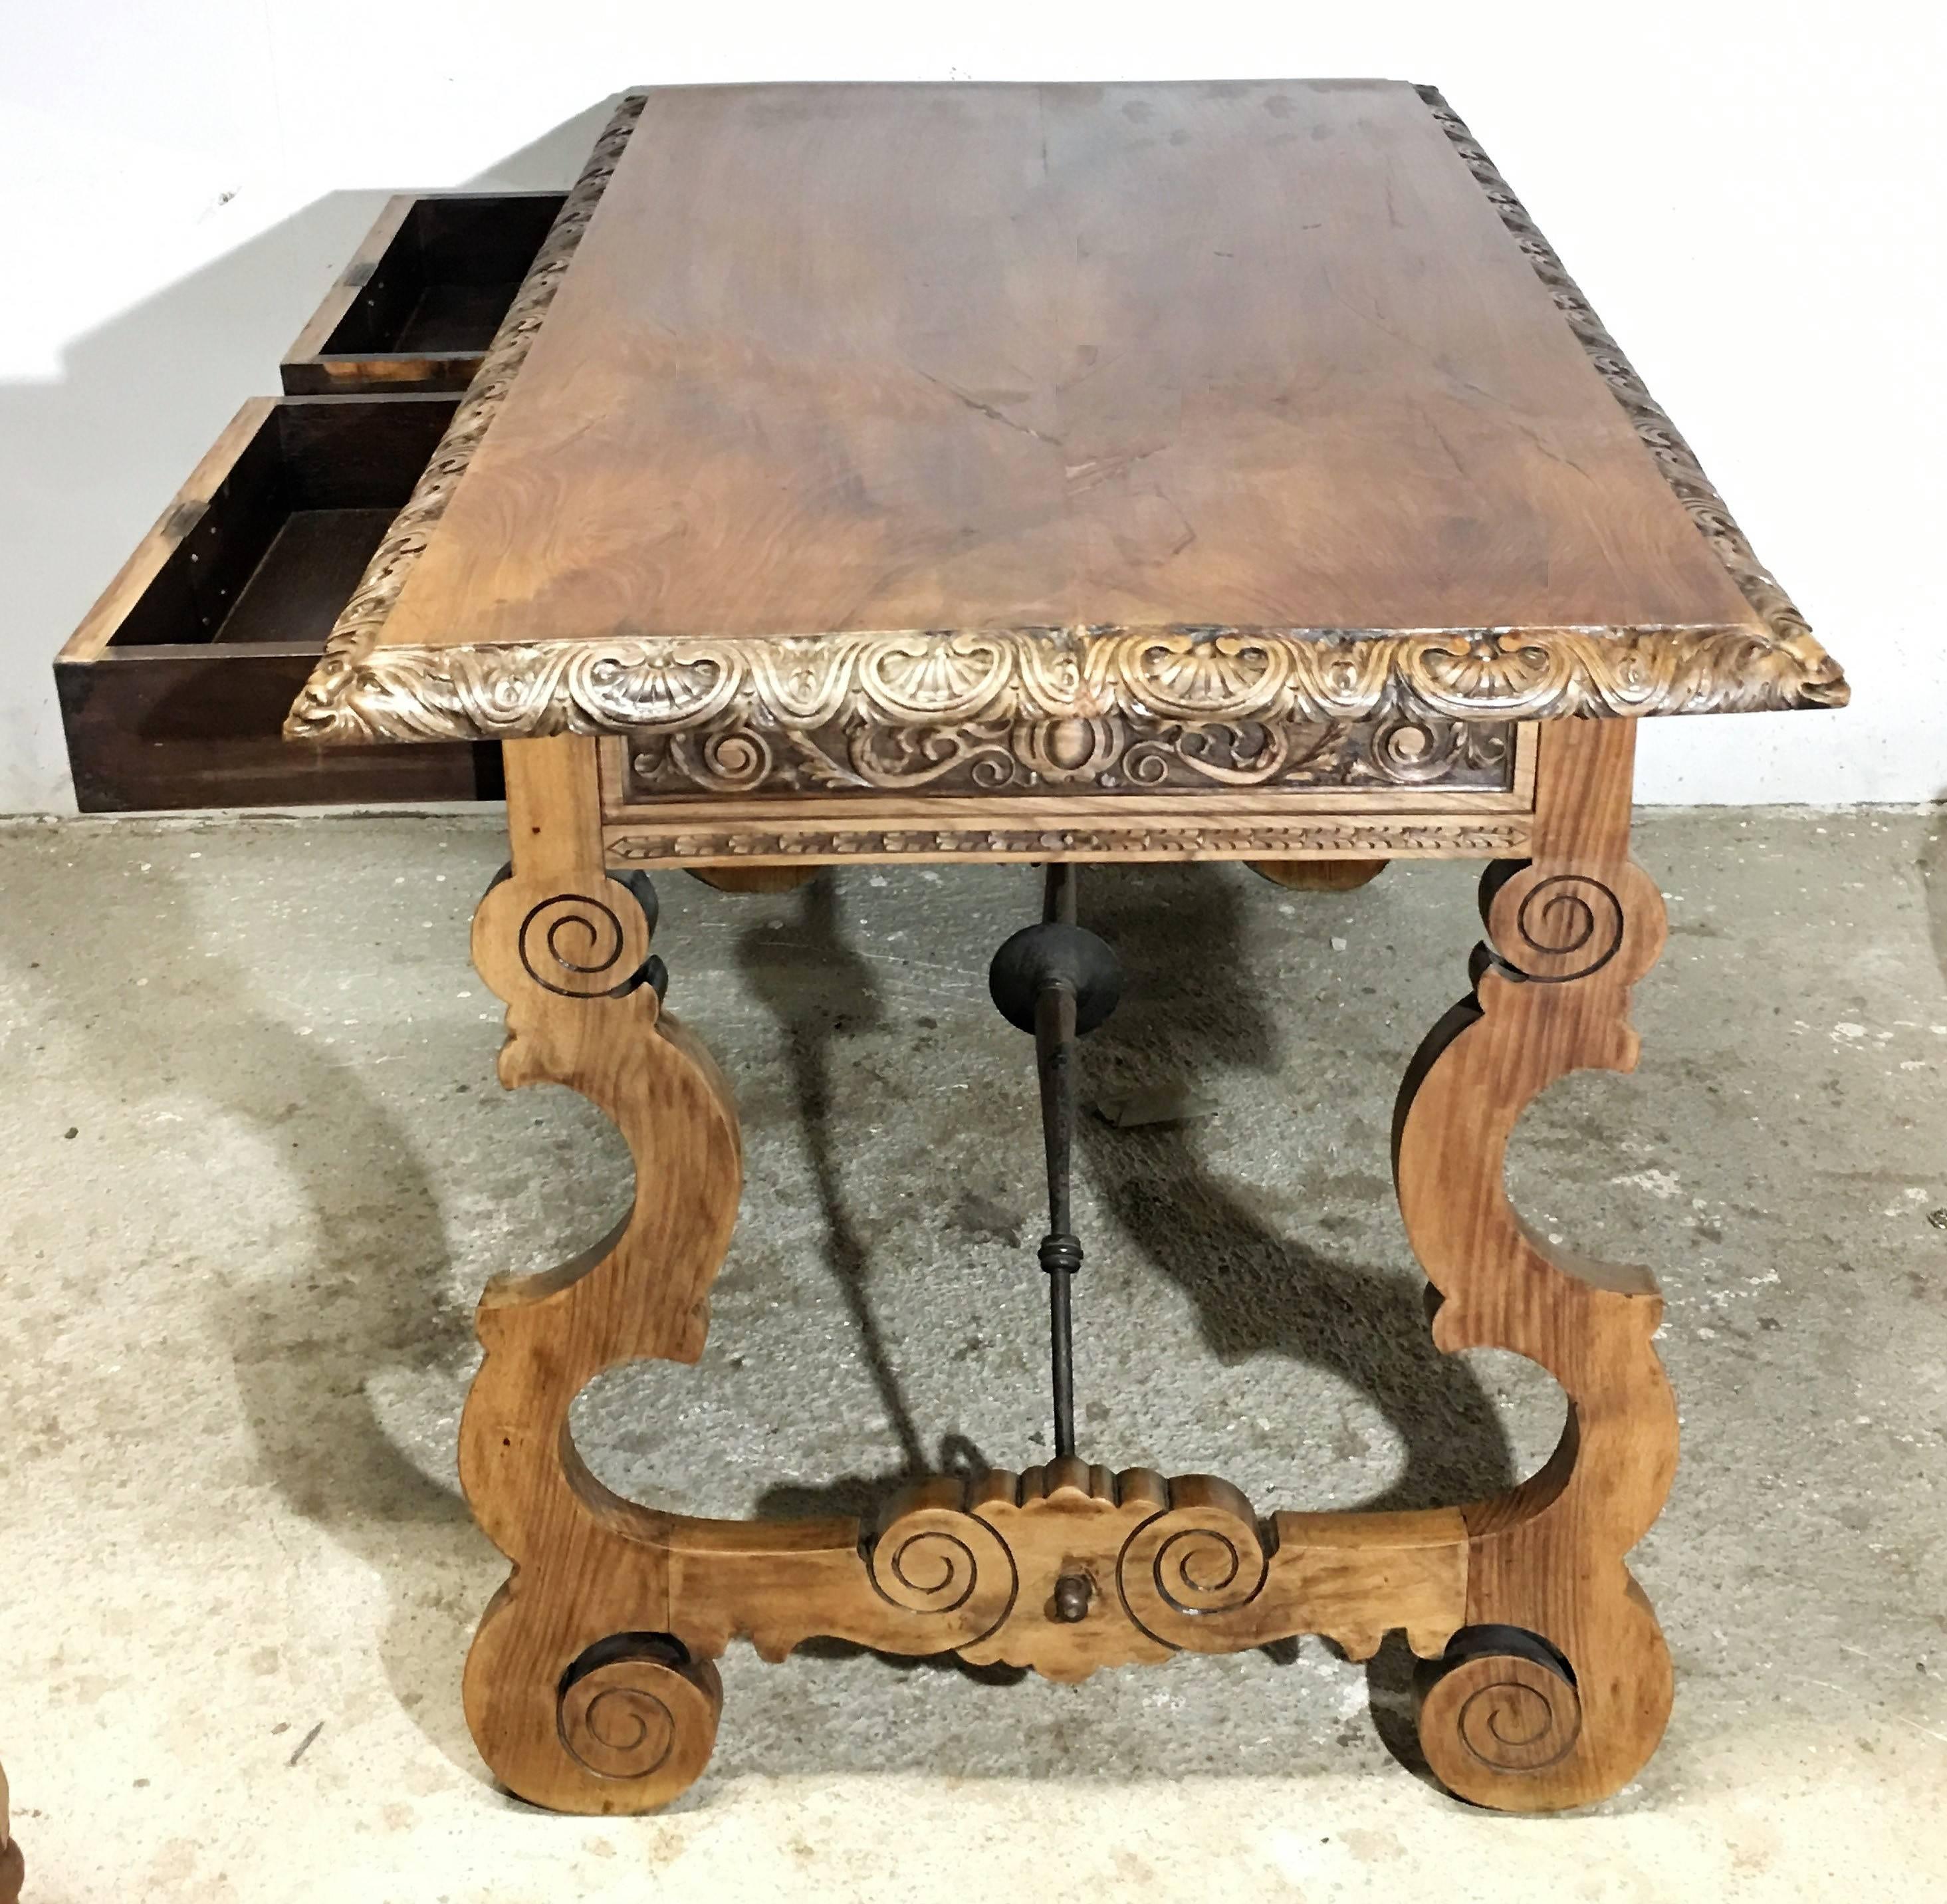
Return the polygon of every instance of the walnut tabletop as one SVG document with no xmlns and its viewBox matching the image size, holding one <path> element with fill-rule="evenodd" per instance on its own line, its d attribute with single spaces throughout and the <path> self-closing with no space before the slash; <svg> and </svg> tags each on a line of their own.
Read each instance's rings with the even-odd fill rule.
<svg viewBox="0 0 1947 1904">
<path fill-rule="evenodd" d="M 290 720 L 293 738 L 353 742 L 636 732 L 734 717 L 803 729 L 831 713 L 894 729 L 945 717 L 1085 720 L 1121 714 L 1357 721 L 1398 707 L 1459 721 L 1837 704 L 1846 686 L 1492 166 L 1435 93 L 1385 81 L 1121 85 L 788 85 L 667 89 L 630 98 L 603 140 L 413 498 L 380 550 Z"/>
</svg>

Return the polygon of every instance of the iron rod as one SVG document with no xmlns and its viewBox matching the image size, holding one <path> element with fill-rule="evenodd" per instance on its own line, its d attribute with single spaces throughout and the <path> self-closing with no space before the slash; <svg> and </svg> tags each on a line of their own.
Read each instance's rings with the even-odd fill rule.
<svg viewBox="0 0 1947 1904">
<path fill-rule="evenodd" d="M 1048 1231 L 1039 1249 L 1041 1265 L 1048 1277 L 1051 1369 L 1055 1454 L 1060 1458 L 1075 1454 L 1072 1309 L 1072 1279 L 1082 1264 L 1082 1249 L 1071 1224 L 1071 1166 L 1075 1107 L 1073 1057 L 1076 1038 L 1077 1001 L 1073 986 L 1061 980 L 1045 980 L 1035 998 L 1035 1032 L 1048 1183 Z M 1051 862 L 1045 869 L 1044 922 L 1073 924 L 1076 910 L 1076 870 L 1072 865 Z"/>
<path fill-rule="evenodd" d="M 1073 862 L 1050 862 L 1045 865 L 1044 923 L 1076 924 L 1077 867 Z"/>
</svg>

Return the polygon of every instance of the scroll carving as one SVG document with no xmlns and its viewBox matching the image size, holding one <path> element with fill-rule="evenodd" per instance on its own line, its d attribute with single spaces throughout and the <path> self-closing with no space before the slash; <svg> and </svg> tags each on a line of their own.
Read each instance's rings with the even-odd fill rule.
<svg viewBox="0 0 1947 1904">
<path fill-rule="evenodd" d="M 1552 1250 L 1510 1204 L 1504 1180 L 1507 1143 L 1528 1105 L 1559 1079 L 1580 1068 L 1633 1069 L 1639 1046 L 1629 1017 L 1632 987 L 1651 967 L 1664 941 L 1664 906 L 1653 881 L 1628 856 L 1633 730 L 1625 724 L 1564 723 L 1543 732 L 1534 858 L 1487 868 L 1480 893 L 1487 941 L 1474 958 L 1474 991 L 1429 1034 L 1402 1088 L 1395 1127 L 1394 1169 L 1408 1238 L 1440 1298 L 1432 1313 L 1435 1342 L 1448 1352 L 1491 1346 L 1526 1355 L 1556 1379 L 1568 1403 L 1562 1440 L 1543 1468 L 1508 1494 L 1469 1506 L 1466 1625 L 1421 1709 L 1420 1740 L 1436 1772 L 1461 1796 L 1506 1810 L 1554 1810 L 1604 1797 L 1634 1775 L 1654 1749 L 1670 1710 L 1672 1667 L 1653 1613 L 1624 1564 L 1662 1506 L 1675 1467 L 1678 1424 L 1653 1341 L 1663 1309 L 1654 1281 L 1643 1269 Z"/>
<path fill-rule="evenodd" d="M 983 1630 L 953 1647 L 970 1663 L 1024 1665 L 1056 1680 L 1077 1680 L 1104 1667 L 1161 1661 L 1178 1650 L 1224 1652 L 1305 1633 L 1326 1633 L 1356 1657 L 1368 1657 L 1389 1627 L 1402 1627 L 1422 1652 L 1438 1652 L 1463 1619 L 1466 1528 L 1456 1509 L 1401 1515 L 1279 1515 L 1264 1527 L 1238 1490 L 1210 1476 L 1165 1477 L 1148 1469 L 1115 1472 L 1068 1457 L 1018 1473 L 996 1470 L 972 1484 L 935 1478 L 896 1503 L 869 1558 L 874 1587 L 915 1613 L 960 1612 L 978 1595 L 991 1609 Z M 1086 1581 L 1080 1618 L 1064 1617 L 1059 1587 L 1064 1578 Z"/>
<path fill-rule="evenodd" d="M 1054 714 L 1031 701 L 1017 683 L 1002 682 L 976 717 L 959 726 L 894 725 L 915 712 L 875 704 L 856 678 L 843 689 L 832 717 L 816 729 L 778 720 L 774 710 L 741 698 L 735 710 L 703 729 L 651 729 L 632 736 L 623 799 L 632 801 L 687 795 L 904 791 L 983 794 L 1038 792 L 1079 786 L 1097 791 L 1152 792 L 1175 788 L 1408 788 L 1437 784 L 1448 790 L 1506 791 L 1512 785 L 1512 729 L 1505 724 L 1394 714 L 1367 722 L 1319 721 L 1286 717 L 1281 708 L 1243 720 L 1165 720 L 1125 713 Z"/>
<path fill-rule="evenodd" d="M 713 1663 L 690 1664 L 676 1645 L 658 1636 L 623 1633 L 596 1643 L 567 1673 L 556 1703 L 560 1745 L 574 1762 L 595 1779 L 642 1787 L 651 1782 L 679 1791 L 700 1772 L 712 1750 L 721 1702 L 720 1681 Z"/>
<path fill-rule="evenodd" d="M 614 993 L 640 969 L 643 958 L 636 943 L 643 936 L 627 915 L 630 902 L 618 895 L 619 906 L 587 893 L 556 893 L 533 903 L 520 924 L 515 939 L 521 964 L 528 977 L 547 991 L 566 997 L 593 998 Z"/>
<path fill-rule="evenodd" d="M 1434 721 L 1508 722 L 1579 714 L 1624 715 L 1760 711 L 1841 704 L 1846 690 L 1829 658 L 1815 670 L 1802 649 L 1741 627 L 1475 630 L 1423 634 L 1325 629 L 1234 630 L 1032 626 L 990 636 L 936 631 L 743 637 L 648 636 L 473 647 L 335 646 L 286 726 L 289 738 L 358 743 L 622 732 L 648 736 L 651 773 L 749 791 L 779 771 L 772 734 L 813 736 L 854 695 L 856 716 L 881 730 L 870 754 L 819 749 L 839 779 L 908 772 L 943 741 L 970 776 L 978 758 L 1088 776 L 1060 766 L 1062 748 L 1087 762 L 1101 749 L 1076 723 L 1181 721 L 1199 732 L 1156 735 L 1172 756 L 1164 772 L 1208 786 L 1227 748 L 1248 763 L 1259 744 L 1216 735 L 1217 727 L 1247 723 L 1290 728 L 1382 719 L 1390 710 L 1425 731 Z M 967 680 L 964 694 L 914 695 L 912 676 Z M 1017 724 L 1045 730 L 1017 754 L 1010 731 Z M 687 752 L 670 755 L 666 743 L 679 735 Z"/>
</svg>

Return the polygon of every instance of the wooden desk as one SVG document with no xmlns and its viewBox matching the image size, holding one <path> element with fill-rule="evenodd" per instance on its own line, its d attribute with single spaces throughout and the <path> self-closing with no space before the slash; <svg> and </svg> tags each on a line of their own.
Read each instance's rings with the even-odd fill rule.
<svg viewBox="0 0 1947 1904">
<path fill-rule="evenodd" d="M 1363 1658 L 1393 1628 L 1442 1667 L 1421 1712 L 1427 1756 L 1454 1791 L 1511 1810 L 1572 1806 L 1614 1791 L 1654 1748 L 1671 1700 L 1669 1653 L 1624 1560 L 1661 1509 L 1676 1456 L 1674 1406 L 1651 1342 L 1661 1305 L 1646 1271 L 1549 1255 L 1506 1200 L 1503 1152 L 1523 1107 L 1570 1070 L 1633 1064 L 1629 992 L 1660 950 L 1663 907 L 1628 847 L 1634 716 L 1841 704 L 1845 685 L 1493 166 L 1436 94 L 1377 82 L 1122 86 L 780 86 L 670 90 L 627 101 L 567 203 L 444 438 L 339 623 L 286 731 L 327 744 L 504 740 L 512 862 L 476 915 L 474 958 L 508 1008 L 503 1082 L 567 1083 L 603 1107 L 629 1138 L 640 1194 L 607 1241 L 561 1269 L 490 1286 L 460 1462 L 475 1515 L 516 1568 L 484 1618 L 465 1679 L 469 1720 L 488 1763 L 522 1796 L 573 1811 L 634 1811 L 667 1801 L 702 1770 L 721 1704 L 714 1658 L 739 1634 L 775 1659 L 812 1636 L 1030 1665 L 1056 1676 L 1321 1632 Z M 1472 992 L 1428 1037 L 1401 1092 L 1394 1171 L 1441 1348 L 1509 1347 L 1548 1368 L 1571 1402 L 1563 1442 L 1543 1471 L 1503 1498 L 1416 1513 L 1259 1515 L 1227 1483 L 1060 1460 L 1022 1472 L 924 1481 L 887 1505 L 878 1523 L 698 1522 L 619 1500 L 588 1475 L 567 1431 L 574 1395 L 623 1358 L 696 1359 L 739 1193 L 736 1115 L 708 1055 L 662 1008 L 648 866 L 691 866 L 727 884 L 785 881 L 831 861 L 1244 858 L 1302 884 L 1307 864 L 1416 856 L 1486 860 Z"/>
</svg>

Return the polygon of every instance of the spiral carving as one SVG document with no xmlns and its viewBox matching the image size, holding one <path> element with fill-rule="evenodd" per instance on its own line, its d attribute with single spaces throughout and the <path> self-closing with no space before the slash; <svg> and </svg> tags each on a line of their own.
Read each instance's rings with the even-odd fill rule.
<svg viewBox="0 0 1947 1904">
<path fill-rule="evenodd" d="M 670 1795 L 691 1783 L 710 1756 L 721 1702 L 720 1683 L 711 1662 L 692 1661 L 677 1643 L 661 1635 L 624 1634 L 612 1636 L 586 1650 L 565 1677 L 557 1704 L 557 1730 L 563 1749 L 580 1768 L 598 1779 L 668 1786 Z"/>
<path fill-rule="evenodd" d="M 1466 724 L 1427 717 L 1397 715 L 1378 724 L 1370 742 L 1374 767 L 1382 780 L 1404 785 L 1432 785 L 1449 780 L 1456 763 L 1486 761 L 1500 766 L 1507 759 L 1506 730 L 1487 724 Z"/>
<path fill-rule="evenodd" d="M 1575 1686 L 1563 1673 L 1540 1658 L 1487 1652 L 1467 1658 L 1444 1675 L 1428 1695 L 1421 1713 L 1420 1733 L 1430 1763 L 1450 1786 L 1469 1797 L 1469 1782 L 1484 1773 L 1517 1777 L 1545 1772 L 1562 1763 L 1575 1748 L 1582 1727 L 1582 1706 Z"/>
<path fill-rule="evenodd" d="M 771 748 L 764 737 L 748 725 L 738 725 L 692 736 L 679 734 L 670 742 L 670 757 L 679 761 L 686 779 L 694 785 L 717 793 L 746 793 L 760 787 L 773 771 L 774 760 Z"/>
<path fill-rule="evenodd" d="M 927 1503 L 909 1508 L 890 1522 L 874 1543 L 868 1560 L 871 1583 L 888 1602 L 907 1611 L 951 1621 L 970 1639 L 989 1630 L 1003 1615 L 1014 1596 L 1016 1568 L 1004 1542 L 987 1523 L 952 1505 Z"/>
<path fill-rule="evenodd" d="M 1255 1519 L 1244 1497 L 1227 1485 L 1205 1480 L 1199 1484 L 1205 1498 L 1178 1506 L 1147 1521 L 1131 1536 L 1122 1553 L 1119 1571 L 1125 1602 L 1139 1625 L 1158 1639 L 1181 1644 L 1177 1630 L 1186 1625 L 1246 1607 L 1257 1596 L 1265 1581 L 1269 1560 Z M 1180 1500 L 1185 1483 L 1175 1484 Z"/>
<path fill-rule="evenodd" d="M 1515 875 L 1492 904 L 1492 927 L 1497 949 L 1510 964 L 1529 978 L 1554 983 L 1586 978 L 1607 965 L 1622 947 L 1626 921 L 1622 902 L 1611 887 L 1586 874 L 1537 873 L 1530 868 Z"/>
<path fill-rule="evenodd" d="M 960 1531 L 933 1525 L 894 1529 L 874 1545 L 871 1576 L 884 1596 L 909 1610 L 934 1614 L 949 1613 L 964 1605 L 973 1594 L 979 1578 L 980 1562 L 972 1540 Z"/>
<path fill-rule="evenodd" d="M 584 893 L 554 895 L 533 906 L 523 919 L 517 937 L 521 962 L 528 975 L 543 988 L 560 995 L 582 998 L 608 995 L 624 984 L 640 966 L 645 948 L 639 928 L 633 933 L 614 906 Z"/>
<path fill-rule="evenodd" d="M 1178 1611 L 1199 1614 L 1224 1610 L 1248 1601 L 1261 1582 L 1264 1557 L 1254 1538 L 1243 1541 L 1218 1528 L 1194 1526 L 1171 1534 L 1158 1547 L 1150 1565 L 1159 1592 Z"/>
<path fill-rule="evenodd" d="M 627 1780 L 648 1776 L 664 1764 L 676 1738 L 676 1720 L 663 1699 L 652 1688 L 634 1682 L 636 1676 L 625 1667 L 616 1667 L 580 1681 L 562 1696 L 560 1707 L 560 1732 L 567 1749 L 583 1766 L 601 1777 Z"/>
</svg>

